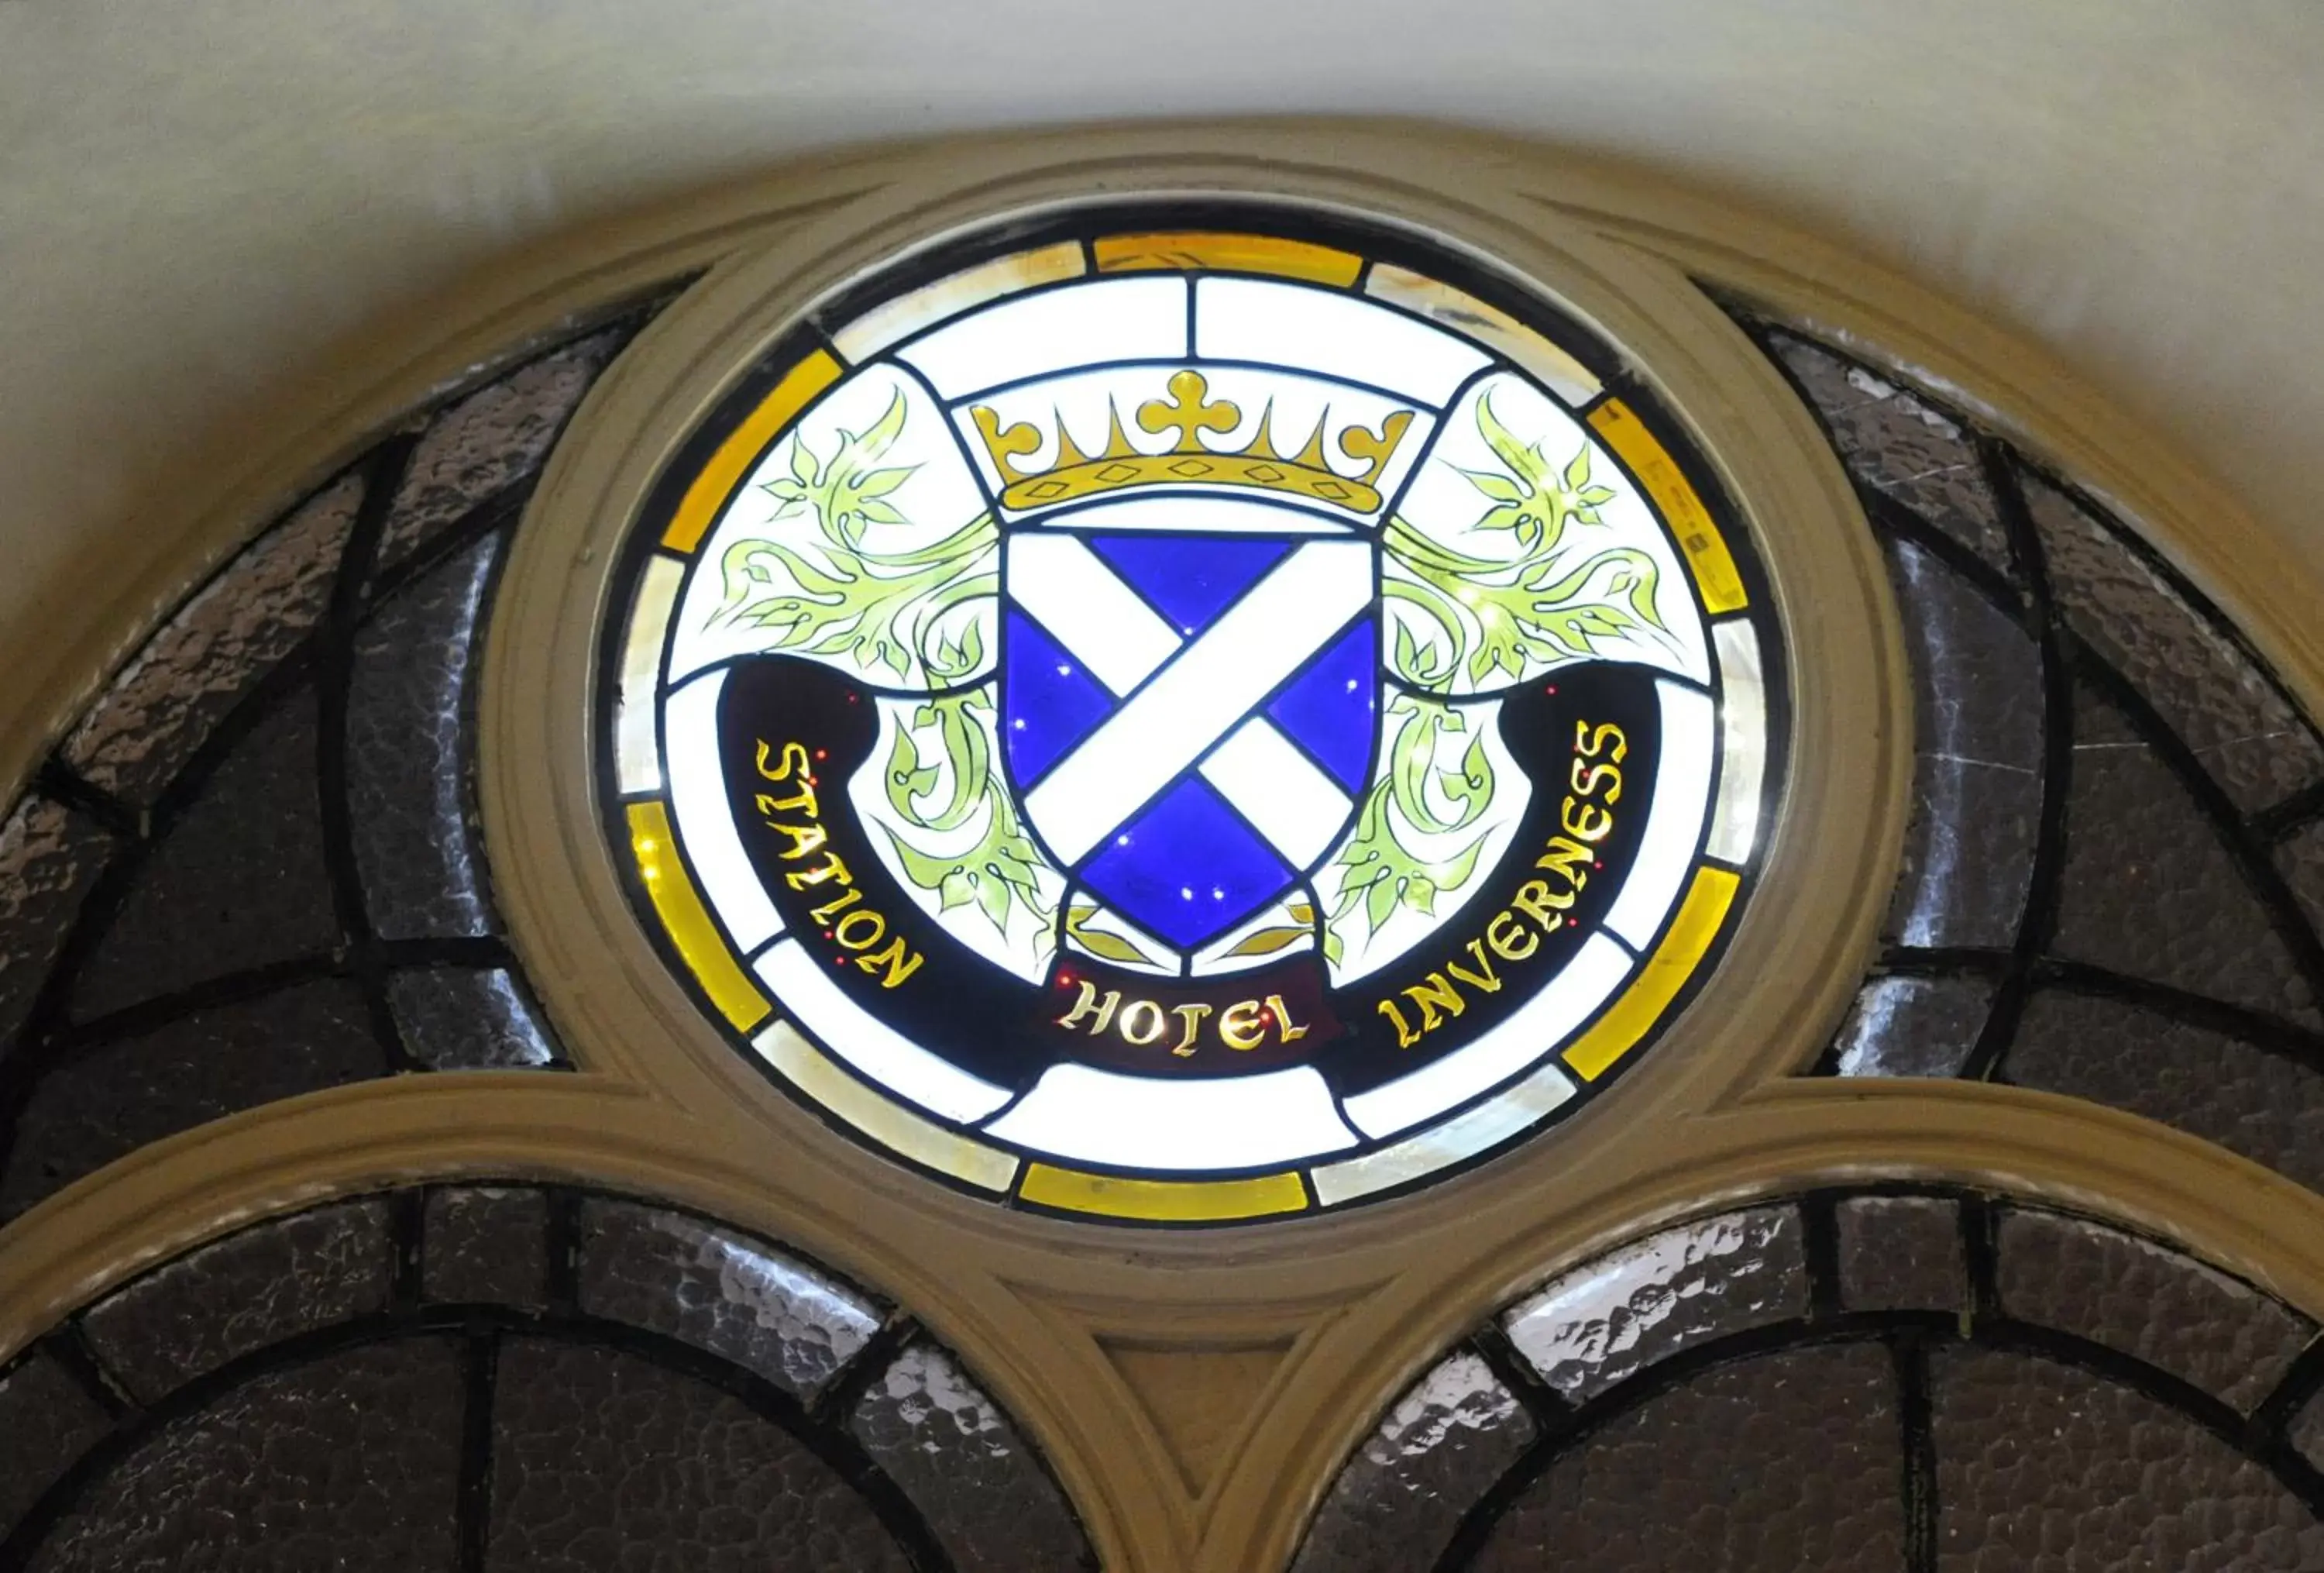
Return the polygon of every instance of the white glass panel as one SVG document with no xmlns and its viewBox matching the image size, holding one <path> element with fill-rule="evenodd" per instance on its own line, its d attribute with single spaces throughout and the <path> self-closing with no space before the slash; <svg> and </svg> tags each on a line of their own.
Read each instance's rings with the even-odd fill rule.
<svg viewBox="0 0 2324 1573">
<path fill-rule="evenodd" d="M 1116 695 L 1130 689 L 1167 662 L 1181 644 L 1182 637 L 1081 541 L 1071 535 L 1016 534 L 1006 543 L 1006 582 L 1009 594 L 1096 679 Z"/>
<path fill-rule="evenodd" d="M 701 550 L 679 615 L 669 670 L 673 681 L 723 658 L 780 649 L 795 611 L 780 607 L 777 598 L 806 597 L 833 608 L 832 621 L 803 629 L 792 652 L 875 683 L 927 682 L 918 647 L 961 638 L 973 621 L 987 665 L 945 676 L 947 684 L 982 676 L 998 648 L 993 597 L 970 597 L 920 636 L 903 640 L 912 659 L 901 675 L 863 649 L 808 655 L 804 648 L 844 627 L 844 613 L 826 588 L 802 584 L 793 560 L 805 564 L 808 578 L 901 577 L 894 558 L 954 543 L 961 579 L 993 572 L 999 547 L 984 495 L 936 403 L 915 378 L 884 364 L 866 369 L 835 389 L 772 448 L 736 493 Z M 845 449 L 848 467 L 882 475 L 872 493 L 856 499 L 848 522 L 821 520 L 798 471 L 825 480 Z M 900 401 L 900 423 L 882 428 Z"/>
<path fill-rule="evenodd" d="M 1766 752 L 1766 709 L 1759 640 L 1749 622 L 1738 618 L 1714 625 L 1712 631 L 1720 672 L 1721 763 L 1716 805 L 1706 850 L 1713 856 L 1739 865 L 1752 852 L 1760 815 Z"/>
<path fill-rule="evenodd" d="M 662 781 L 658 721 L 659 670 L 669 622 L 684 573 L 684 564 L 658 554 L 650 560 L 640 578 L 626 636 L 618 692 L 615 738 L 617 786 L 624 795 L 658 789 Z"/>
<path fill-rule="evenodd" d="M 834 333 L 834 344 L 850 362 L 865 362 L 883 348 L 944 319 L 1031 286 L 1078 276 L 1086 268 L 1082 246 L 1078 242 L 1065 242 L 996 259 L 960 272 L 876 307 Z"/>
<path fill-rule="evenodd" d="M 989 1190 L 1006 1191 L 1021 1163 L 1015 1156 L 934 1124 L 865 1087 L 807 1043 L 788 1022 L 779 1022 L 754 1039 L 754 1046 L 768 1061 L 816 1102 L 885 1146 L 923 1164 Z"/>
<path fill-rule="evenodd" d="M 1182 970 L 1183 952 L 1108 907 L 1085 887 L 1075 890 L 1070 899 L 1065 944 L 1069 954 L 1095 956 L 1117 967 L 1149 975 L 1176 977 Z"/>
<path fill-rule="evenodd" d="M 1483 341 L 1526 371 L 1563 401 L 1578 408 L 1590 403 L 1602 391 L 1602 384 L 1588 368 L 1550 340 L 1497 309 L 1452 286 L 1388 264 L 1374 264 L 1364 286 L 1369 295 L 1421 314 L 1471 339 Z"/>
<path fill-rule="evenodd" d="M 1356 1136 L 1339 1117 L 1321 1075 L 1306 1067 L 1239 1078 L 1172 1080 L 1120 1075 L 1076 1065 L 1059 1065 L 1047 1071 L 1030 1094 L 989 1127 L 991 1134 L 1022 1146 L 1072 1160 L 1120 1166 L 1182 1170 L 1227 1170 L 1290 1162 L 1355 1144 Z"/>
<path fill-rule="evenodd" d="M 1381 926 L 1372 930 L 1365 902 L 1358 901 L 1327 925 L 1340 940 L 1341 957 L 1330 968 L 1333 986 L 1343 986 L 1394 962 L 1422 941 L 1441 934 L 1486 884 L 1482 876 L 1496 866 L 1517 831 L 1533 793 L 1533 783 L 1508 751 L 1499 734 L 1500 700 L 1489 700 L 1452 708 L 1462 729 L 1437 732 L 1429 768 L 1423 773 L 1423 797 L 1429 810 L 1447 824 L 1460 821 L 1462 807 L 1443 796 L 1443 781 L 1461 778 L 1472 739 L 1481 738 L 1494 782 L 1492 796 L 1479 818 L 1449 833 L 1423 829 L 1408 821 L 1392 800 L 1381 809 L 1389 830 L 1412 856 L 1425 864 L 1446 864 L 1464 856 L 1472 845 L 1477 847 L 1467 883 L 1438 888 L 1429 913 L 1397 902 Z M 1429 725 L 1425 717 L 1391 704 L 1382 717 L 1383 736 L 1378 775 L 1385 771 L 1397 728 Z M 1340 908 L 1346 866 L 1334 857 L 1315 874 L 1315 884 L 1327 914 Z"/>
<path fill-rule="evenodd" d="M 1008 1090 L 961 1070 L 909 1041 L 850 1000 L 829 974 L 828 967 L 789 938 L 775 945 L 754 966 L 788 1014 L 814 1034 L 835 1053 L 876 1083 L 942 1117 L 965 1124 L 988 1116 L 1010 1101 Z"/>
<path fill-rule="evenodd" d="M 1630 971 L 1630 957 L 1603 934 L 1592 934 L 1561 973 L 1517 1011 L 1471 1043 L 1427 1067 L 1345 1101 L 1347 1116 L 1370 1137 L 1383 1138 L 1429 1120 L 1521 1072 L 1569 1037 L 1611 995 Z"/>
<path fill-rule="evenodd" d="M 1287 957 L 1312 951 L 1315 947 L 1313 910 L 1306 891 L 1296 891 L 1204 948 L 1194 958 L 1188 972 L 1197 977 L 1227 975 L 1274 964 Z"/>
<path fill-rule="evenodd" d="M 1712 700 L 1701 692 L 1665 680 L 1657 685 L 1661 707 L 1661 754 L 1646 825 L 1629 874 L 1604 922 L 1607 929 L 1641 952 L 1650 945 L 1692 867 L 1711 787 L 1715 730 Z"/>
<path fill-rule="evenodd" d="M 1196 285 L 1196 352 L 1199 356 L 1276 363 L 1388 389 L 1437 408 L 1445 404 L 1464 378 L 1488 364 L 1489 357 L 1475 347 L 1409 318 L 1356 298 L 1298 285 L 1232 278 L 1202 278 Z"/>
<path fill-rule="evenodd" d="M 1473 586 L 1450 594 L 1401 566 L 1391 549 L 1384 571 L 1410 583 L 1461 631 L 1449 637 L 1438 619 L 1391 600 L 1391 616 L 1418 642 L 1432 664 L 1449 666 L 1453 694 L 1498 690 L 1583 659 L 1622 659 L 1708 682 L 1708 654 L 1690 577 L 1648 504 L 1590 430 L 1523 379 L 1503 372 L 1478 383 L 1445 415 L 1434 446 L 1397 508 L 1399 520 L 1440 547 L 1496 566 L 1475 572 Z M 1544 634 L 1539 640 L 1545 653 L 1528 653 L 1522 679 L 1496 667 L 1473 673 L 1469 661 L 1485 639 L 1471 597 L 1501 598 L 1522 622 L 1531 597 L 1510 608 L 1505 586 L 1513 577 L 1528 585 L 1563 584 L 1562 606 L 1594 606 L 1637 625 L 1589 638 L 1586 656 Z M 1594 525 L 1570 519 L 1554 541 L 1546 532 L 1547 492 L 1569 492 L 1572 502 L 1594 511 Z M 1654 627 L 1637 616 L 1633 599 L 1642 561 L 1652 567 Z M 1568 489 L 1567 471 L 1583 455 L 1587 468 Z"/>
<path fill-rule="evenodd" d="M 1360 542 L 1312 541 L 1297 549 L 1051 772 L 1027 800 L 1028 812 L 1061 858 L 1075 862 L 1185 766 L 1204 753 L 1371 598 L 1370 550 Z"/>
<path fill-rule="evenodd" d="M 1112 360 L 1185 358 L 1186 352 L 1185 279 L 1176 277 L 1100 280 L 1062 287 L 998 304 L 936 330 L 898 353 L 920 371 L 946 400 L 958 399 L 1006 383 Z"/>
<path fill-rule="evenodd" d="M 716 730 L 717 701 L 727 674 L 722 670 L 703 677 L 671 694 L 666 704 L 671 801 L 680 839 L 711 908 L 725 925 L 736 947 L 746 955 L 779 932 L 783 924 L 742 849 L 726 789 Z"/>
<path fill-rule="evenodd" d="M 1474 1108 L 1431 1130 L 1370 1154 L 1314 1168 L 1311 1174 L 1320 1205 L 1327 1206 L 1408 1183 L 1516 1137 L 1573 1096 L 1574 1082 L 1554 1063 Z"/>
<path fill-rule="evenodd" d="M 1327 775 L 1268 722 L 1257 718 L 1241 726 L 1203 763 L 1202 773 L 1296 869 L 1310 867 L 1331 845 L 1351 803 L 1349 796 Z"/>
<path fill-rule="evenodd" d="M 1353 526 L 1305 507 L 1259 499 L 1251 494 L 1230 495 L 1215 494 L 1133 496 L 1042 516 L 1033 522 L 1044 526 L 1088 532 L 1188 531 L 1282 535 L 1349 533 Z"/>
</svg>

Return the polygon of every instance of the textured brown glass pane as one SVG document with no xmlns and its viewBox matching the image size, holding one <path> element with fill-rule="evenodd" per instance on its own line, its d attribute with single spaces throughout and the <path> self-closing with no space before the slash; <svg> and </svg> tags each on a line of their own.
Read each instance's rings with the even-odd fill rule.
<svg viewBox="0 0 2324 1573">
<path fill-rule="evenodd" d="M 191 1377 L 295 1334 L 384 1309 L 393 1276 L 386 1202 L 371 1198 L 325 1207 L 255 1226 L 167 1263 L 108 1297 L 85 1314 L 84 1326 L 92 1346 L 141 1402 L 152 1402 Z"/>
<path fill-rule="evenodd" d="M 329 952 L 340 937 L 325 865 L 318 808 L 316 712 L 313 696 L 302 689 L 260 722 L 217 766 L 195 802 L 153 849 L 76 983 L 73 1014 L 86 1019 L 246 968 Z"/>
<path fill-rule="evenodd" d="M 1536 1431 L 1522 1407 L 1480 1357 L 1462 1352 L 1445 1360 L 1414 1386 L 1345 1464 L 1310 1527 L 1293 1573 L 1397 1573 L 1433 1567 L 1465 1513 L 1523 1453 Z"/>
<path fill-rule="evenodd" d="M 1858 478 L 1898 500 L 1998 569 L 2010 571 L 2011 554 L 1982 467 L 1960 426 L 1922 400 L 1815 344 L 1778 332 L 1770 336 L 1781 358 L 1797 377 L 1832 430 L 1833 440 L 1848 467 Z"/>
<path fill-rule="evenodd" d="M 803 1397 L 819 1389 L 858 1353 L 880 1323 L 880 1312 L 862 1298 L 795 1260 L 738 1231 L 634 1203 L 590 1198 L 581 1208 L 580 1304 L 586 1312 L 665 1333 L 728 1359 Z"/>
<path fill-rule="evenodd" d="M 1842 1305 L 1849 1310 L 1958 1310 L 1967 1304 L 1957 1203 L 1948 1198 L 1920 1197 L 1869 1197 L 1843 1199 L 1836 1212 Z"/>
<path fill-rule="evenodd" d="M 2042 535 L 2054 591 L 2070 625 L 2141 691 L 2236 803 L 2247 811 L 2265 807 L 2324 775 L 2324 748 L 2285 697 L 2226 636 L 2089 513 L 2038 478 L 2025 477 L 2026 500 Z"/>
<path fill-rule="evenodd" d="M 497 1367 L 487 1568 L 494 1573 L 701 1573 L 705 1569 L 764 1570 L 768 1573 L 904 1573 L 908 1564 L 865 1502 L 824 1463 L 778 1426 L 703 1383 L 611 1349 L 514 1339 L 503 1345 Z"/>
<path fill-rule="evenodd" d="M 79 910 L 113 847 L 114 838 L 90 820 L 60 804 L 36 796 L 26 796 L 0 825 L 0 1045 L 22 1026 Z"/>
<path fill-rule="evenodd" d="M 1997 1282 L 2004 1309 L 2012 1317 L 2075 1334 L 2123 1351 L 2178 1376 L 2246 1411 L 2272 1390 L 2316 1330 L 2314 1325 L 2274 1300 L 2177 1251 L 2086 1220 L 2044 1212 L 2014 1209 L 2004 1215 L 1998 1230 Z"/>
<path fill-rule="evenodd" d="M 242 1384 L 203 1410 L 169 1422 L 117 1462 L 58 1525 L 31 1565 L 41 1573 L 172 1573 L 180 1569 L 447 1573 L 457 1568 L 456 1504 L 462 1405 L 458 1351 L 447 1339 L 414 1338 L 339 1353 Z"/>
<path fill-rule="evenodd" d="M 1795 1208 L 1769 1206 L 1674 1227 L 1622 1248 L 1558 1279 L 1504 1315 L 1504 1325 L 1512 1343 L 1552 1387 L 1577 1401 L 1589 1398 L 1654 1363 L 1694 1345 L 1806 1312 L 1807 1289 L 1800 1225 Z"/>
<path fill-rule="evenodd" d="M 1769 1355 L 1703 1373 L 1582 1439 L 1510 1507 L 1473 1566 L 1480 1573 L 1531 1573 L 1545 1568 L 1589 1568 L 1597 1573 L 1716 1568 L 1727 1573 L 1896 1573 L 1904 1565 L 1901 1444 L 1890 1357 L 1883 1346 L 1859 1344 Z"/>
<path fill-rule="evenodd" d="M 2043 709 L 2039 647 L 2021 627 L 1933 556 L 1904 541 L 1888 543 L 1889 566 L 1912 657 L 1915 695 L 1915 767 L 1913 807 L 1903 869 L 1886 930 L 1891 941 L 1914 947 L 2007 948 L 2017 936 L 2030 879 L 2042 807 Z"/>
<path fill-rule="evenodd" d="M 548 1275 L 548 1198 L 538 1190 L 501 1187 L 472 1187 L 437 1190 L 428 1197 L 424 1217 L 423 1291 L 429 1299 L 440 1302 L 494 1303 L 536 1310 L 546 1304 Z"/>
<path fill-rule="evenodd" d="M 872 1383 L 854 1411 L 850 1428 L 868 1453 L 915 1503 L 961 1573 L 1063 1573 L 1093 1566 L 1084 1541 L 1056 1488 L 1010 1420 L 945 1352 L 922 1344 L 906 1350 Z"/>
<path fill-rule="evenodd" d="M 2116 1573 L 2125 1569 L 2171 1569 L 2174 1573 L 2247 1573 L 2251 1569 L 2324 1568 L 2324 1528 L 2266 1470 L 2246 1460 L 2191 1420 L 2132 1391 L 2069 1367 L 2016 1355 L 1964 1348 L 1932 1356 L 1932 1427 L 1938 1468 L 1939 1568 L 1944 1573 Z"/>
<path fill-rule="evenodd" d="M 2324 935 L 2324 819 L 2308 825 L 2284 840 L 2275 852 L 2276 864 L 2313 928 Z"/>
<path fill-rule="evenodd" d="M 78 1179 L 144 1145 L 237 1111 L 305 1093 L 383 1076 L 388 1069 L 357 988 L 343 980 L 327 978 L 246 1002 L 197 1010 L 150 1032 L 76 1051 L 40 1080 L 22 1115 L 0 1180 L 0 1217 L 13 1217 Z"/>
<path fill-rule="evenodd" d="M 0 1377 L 0 1541 L 56 1479 L 111 1428 L 106 1412 L 61 1366 L 43 1354 L 34 1353 Z"/>
<path fill-rule="evenodd" d="M 470 811 L 469 765 L 464 737 L 474 631 L 501 537 L 479 540 L 390 598 L 358 631 L 347 717 L 347 786 L 351 829 L 368 911 L 375 931 L 388 939 L 479 935 L 493 928 Z"/>
<path fill-rule="evenodd" d="M 397 972 L 389 977 L 386 990 L 407 1050 L 420 1063 L 438 1069 L 502 1069 L 545 1066 L 555 1054 L 510 974 L 499 969 L 427 968 Z"/>
<path fill-rule="evenodd" d="M 2083 1098 L 2144 1116 L 2209 1140 L 2315 1189 L 2324 1190 L 2324 1076 L 2291 1058 L 2126 1003 L 2044 990 L 2030 1001 L 2016 1040 L 2002 1066 L 2005 1076 L 2015 1084 Z"/>
<path fill-rule="evenodd" d="M 350 476 L 327 488 L 243 551 L 154 634 L 82 719 L 62 745 L 64 758 L 93 782 L 140 803 L 152 802 L 240 699 L 311 633 L 328 606 L 333 580 L 363 493 L 360 480 Z"/>
<path fill-rule="evenodd" d="M 484 501 L 536 471 L 590 385 L 626 340 L 627 328 L 596 333 L 533 361 L 447 408 L 424 430 L 392 503 L 379 551 L 382 567 L 393 566 Z"/>
<path fill-rule="evenodd" d="M 1891 976 L 1871 978 L 1864 986 L 1837 1039 L 1837 1070 L 1842 1076 L 1951 1077 L 1960 1074 L 1976 1046 L 1990 1010 L 1995 985 L 1978 978 Z"/>
<path fill-rule="evenodd" d="M 2079 697 L 2061 902 L 2052 954 L 2312 1023 L 2316 1019 L 2310 990 L 2256 897 L 2196 803 L 2162 759 L 2143 744 L 2129 739 L 2126 723 L 2103 701 L 2086 691 Z"/>
<path fill-rule="evenodd" d="M 2311 1399 L 2292 1422 L 2289 1433 L 2293 1445 L 2311 1465 L 2324 1471 L 2324 1393 L 2316 1398 Z"/>
</svg>

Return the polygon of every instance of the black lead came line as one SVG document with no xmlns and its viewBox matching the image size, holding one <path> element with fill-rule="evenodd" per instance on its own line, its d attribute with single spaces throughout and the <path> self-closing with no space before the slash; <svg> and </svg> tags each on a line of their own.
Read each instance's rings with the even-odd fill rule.
<svg viewBox="0 0 2324 1573">
<path fill-rule="evenodd" d="M 318 740 L 318 779 L 324 860 L 349 973 L 361 992 L 374 1035 L 392 1074 L 420 1068 L 402 1038 L 386 994 L 384 968 L 377 954 L 354 838 L 348 738 L 356 634 L 373 603 L 365 595 L 391 514 L 420 440 L 419 431 L 404 431 L 375 446 L 362 462 L 365 481 L 362 502 L 340 562 L 315 662 Z"/>
<path fill-rule="evenodd" d="M 2028 586 L 2040 657 L 2043 709 L 2043 757 L 2041 810 L 2024 907 L 2008 965 L 1994 996 L 1983 1031 L 1959 1075 L 1962 1079 L 1988 1080 L 1998 1078 L 2004 1058 L 2017 1034 L 2033 992 L 2034 963 L 2050 948 L 2062 900 L 2073 750 L 2073 689 L 2061 615 L 2055 601 L 2043 547 L 2018 484 L 2014 450 L 1979 431 L 1975 437 L 1989 489 Z"/>
</svg>

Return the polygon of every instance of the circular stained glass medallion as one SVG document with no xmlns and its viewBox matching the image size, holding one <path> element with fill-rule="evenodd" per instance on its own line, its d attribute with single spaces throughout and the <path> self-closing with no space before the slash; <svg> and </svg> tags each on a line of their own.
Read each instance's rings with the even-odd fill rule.
<svg viewBox="0 0 2324 1573">
<path fill-rule="evenodd" d="M 1302 1212 L 1409 1189 L 1571 1112 L 1640 1051 L 1716 954 L 1748 881 L 1769 783 L 1777 643 L 1747 541 L 1620 355 L 1528 290 L 1411 236 L 1255 208 L 1091 213 L 905 259 L 815 310 L 696 433 L 639 523 L 609 631 L 604 740 L 615 834 L 634 863 L 639 905 L 738 1046 L 836 1124 L 914 1165 L 1019 1206 L 1151 1221 L 1210 1222 Z"/>
</svg>

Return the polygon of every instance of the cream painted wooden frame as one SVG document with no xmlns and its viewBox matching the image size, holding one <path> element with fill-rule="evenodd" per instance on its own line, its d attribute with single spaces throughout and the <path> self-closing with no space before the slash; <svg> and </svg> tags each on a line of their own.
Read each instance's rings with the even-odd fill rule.
<svg viewBox="0 0 2324 1573">
<path fill-rule="evenodd" d="M 0 717 L 0 759 L 20 781 L 73 708 L 184 587 L 290 495 L 464 369 L 659 279 L 706 268 L 589 395 L 531 504 L 503 580 L 484 671 L 482 788 L 491 861 L 515 943 L 581 1072 L 407 1077 L 270 1105 L 141 1150 L 0 1231 L 0 1357 L 135 1269 L 256 1217 L 405 1179 L 510 1173 L 595 1182 L 682 1201 L 792 1242 L 894 1295 L 972 1363 L 1046 1448 L 1110 1568 L 1237 1573 L 1281 1566 L 1341 1460 L 1388 1399 L 1452 1339 L 1526 1284 L 1665 1219 L 1808 1183 L 1905 1174 L 1981 1184 L 2065 1203 L 2169 1236 L 2324 1317 L 2324 1199 L 2209 1145 L 2125 1114 L 1989 1085 L 1794 1079 L 1834 1029 L 1864 969 L 1894 876 L 1911 766 L 1908 675 L 1878 552 L 1835 458 L 1781 377 L 1690 279 L 1711 280 L 1910 367 L 2114 501 L 2240 623 L 2312 711 L 2324 708 L 2324 634 L 2304 613 L 2319 594 L 2207 480 L 2038 355 L 1913 286 L 1803 237 L 1618 170 L 1531 147 L 1412 126 L 1259 123 L 1064 132 L 858 154 L 808 165 L 553 246 L 346 350 L 325 421 L 254 410 L 244 446 L 263 457 L 191 505 L 155 515 L 188 544 L 170 582 L 135 587 L 85 634 L 17 669 L 46 676 Z M 971 225 L 1093 198 L 1253 193 L 1416 225 L 1524 273 L 1639 361 L 1738 502 L 1763 559 L 1790 650 L 1791 754 L 1766 865 L 1719 971 L 1634 1072 L 1549 1135 L 1417 1195 L 1317 1218 L 1164 1233 L 1012 1213 L 919 1178 L 828 1129 L 737 1056 L 660 961 L 624 899 L 595 797 L 590 686 L 614 550 L 672 449 L 809 301 L 875 264 Z M 42 630 L 7 630 L 0 652 L 32 654 Z"/>
</svg>

